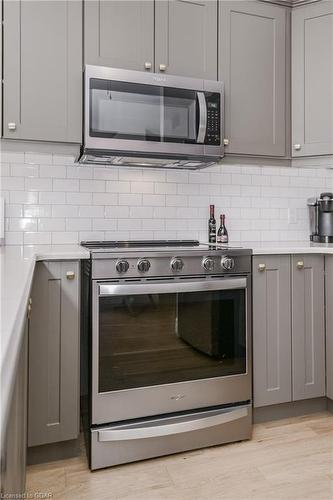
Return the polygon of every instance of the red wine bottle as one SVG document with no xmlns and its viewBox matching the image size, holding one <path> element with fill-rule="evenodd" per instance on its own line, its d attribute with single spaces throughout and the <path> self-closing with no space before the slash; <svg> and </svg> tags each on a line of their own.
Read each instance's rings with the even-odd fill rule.
<svg viewBox="0 0 333 500">
<path fill-rule="evenodd" d="M 216 222 L 214 212 L 215 208 L 214 205 L 210 205 L 210 217 L 208 223 L 208 235 L 209 243 L 216 243 Z"/>
<path fill-rule="evenodd" d="M 218 230 L 217 237 L 217 242 L 220 243 L 227 244 L 228 242 L 228 232 L 225 225 L 225 216 L 226 215 L 222 214 L 220 216 L 220 226 Z"/>
</svg>

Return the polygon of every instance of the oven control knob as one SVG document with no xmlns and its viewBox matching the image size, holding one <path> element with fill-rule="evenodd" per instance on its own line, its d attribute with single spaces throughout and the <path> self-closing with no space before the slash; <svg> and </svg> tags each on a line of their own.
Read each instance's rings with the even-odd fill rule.
<svg viewBox="0 0 333 500">
<path fill-rule="evenodd" d="M 234 259 L 230 257 L 224 256 L 226 257 L 222 257 L 221 264 L 222 268 L 226 270 L 231 270 L 234 268 L 235 264 Z"/>
<path fill-rule="evenodd" d="M 128 261 L 124 260 L 118 260 L 116 264 L 116 269 L 118 273 L 123 273 L 127 272 L 129 268 L 129 264 Z"/>
<path fill-rule="evenodd" d="M 208 257 L 203 259 L 202 264 L 203 268 L 207 271 L 213 271 L 214 267 L 214 260 L 212 258 Z"/>
<path fill-rule="evenodd" d="M 148 272 L 150 268 L 151 264 L 150 263 L 147 259 L 140 259 L 137 264 L 137 267 L 140 272 Z"/>
<path fill-rule="evenodd" d="M 184 265 L 183 260 L 180 258 L 173 258 L 171 262 L 171 269 L 174 271 L 181 271 L 183 269 Z"/>
</svg>

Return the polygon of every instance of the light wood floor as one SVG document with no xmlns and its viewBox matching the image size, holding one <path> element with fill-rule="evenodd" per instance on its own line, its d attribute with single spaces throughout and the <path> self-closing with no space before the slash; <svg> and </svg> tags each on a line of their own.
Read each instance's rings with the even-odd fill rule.
<svg viewBox="0 0 333 500">
<path fill-rule="evenodd" d="M 161 499 L 180 500 L 207 499 L 211 500 L 230 499 L 246 500 L 250 499 L 267 500 L 284 499 L 301 500 L 305 499 L 322 500 L 333 500 L 333 415 L 328 413 L 319 413 L 311 415 L 255 425 L 253 439 L 249 441 L 204 449 L 101 470 L 90 473 L 84 456 L 46 464 L 29 466 L 27 478 L 27 492 L 32 493 L 39 492 L 52 493 L 52 499 L 71 500 L 111 500 L 116 499 L 141 500 L 154 500 Z"/>
</svg>

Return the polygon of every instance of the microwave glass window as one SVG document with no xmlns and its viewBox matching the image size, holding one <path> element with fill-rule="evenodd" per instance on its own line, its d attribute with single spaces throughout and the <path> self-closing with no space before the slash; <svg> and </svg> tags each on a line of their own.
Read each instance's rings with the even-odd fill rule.
<svg viewBox="0 0 333 500">
<path fill-rule="evenodd" d="M 241 374 L 246 373 L 246 299 L 245 289 L 231 291 L 211 291 L 179 293 L 99 297 L 99 392 L 103 392 L 178 382 L 182 381 Z"/>
<path fill-rule="evenodd" d="M 197 93 L 192 90 L 158 87 L 160 86 L 96 79 L 90 79 L 90 136 L 121 139 L 150 141 L 185 143 L 196 143 L 198 123 L 198 112 Z"/>
</svg>

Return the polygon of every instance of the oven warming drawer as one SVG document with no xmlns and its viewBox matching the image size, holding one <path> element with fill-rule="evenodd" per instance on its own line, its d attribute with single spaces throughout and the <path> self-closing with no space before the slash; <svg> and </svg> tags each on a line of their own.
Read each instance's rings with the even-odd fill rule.
<svg viewBox="0 0 333 500">
<path fill-rule="evenodd" d="M 141 420 L 95 428 L 91 430 L 91 466 L 92 470 L 114 465 L 195 449 L 251 438 L 252 430 L 252 409 L 250 404 L 211 409 L 207 410 Z"/>
</svg>

